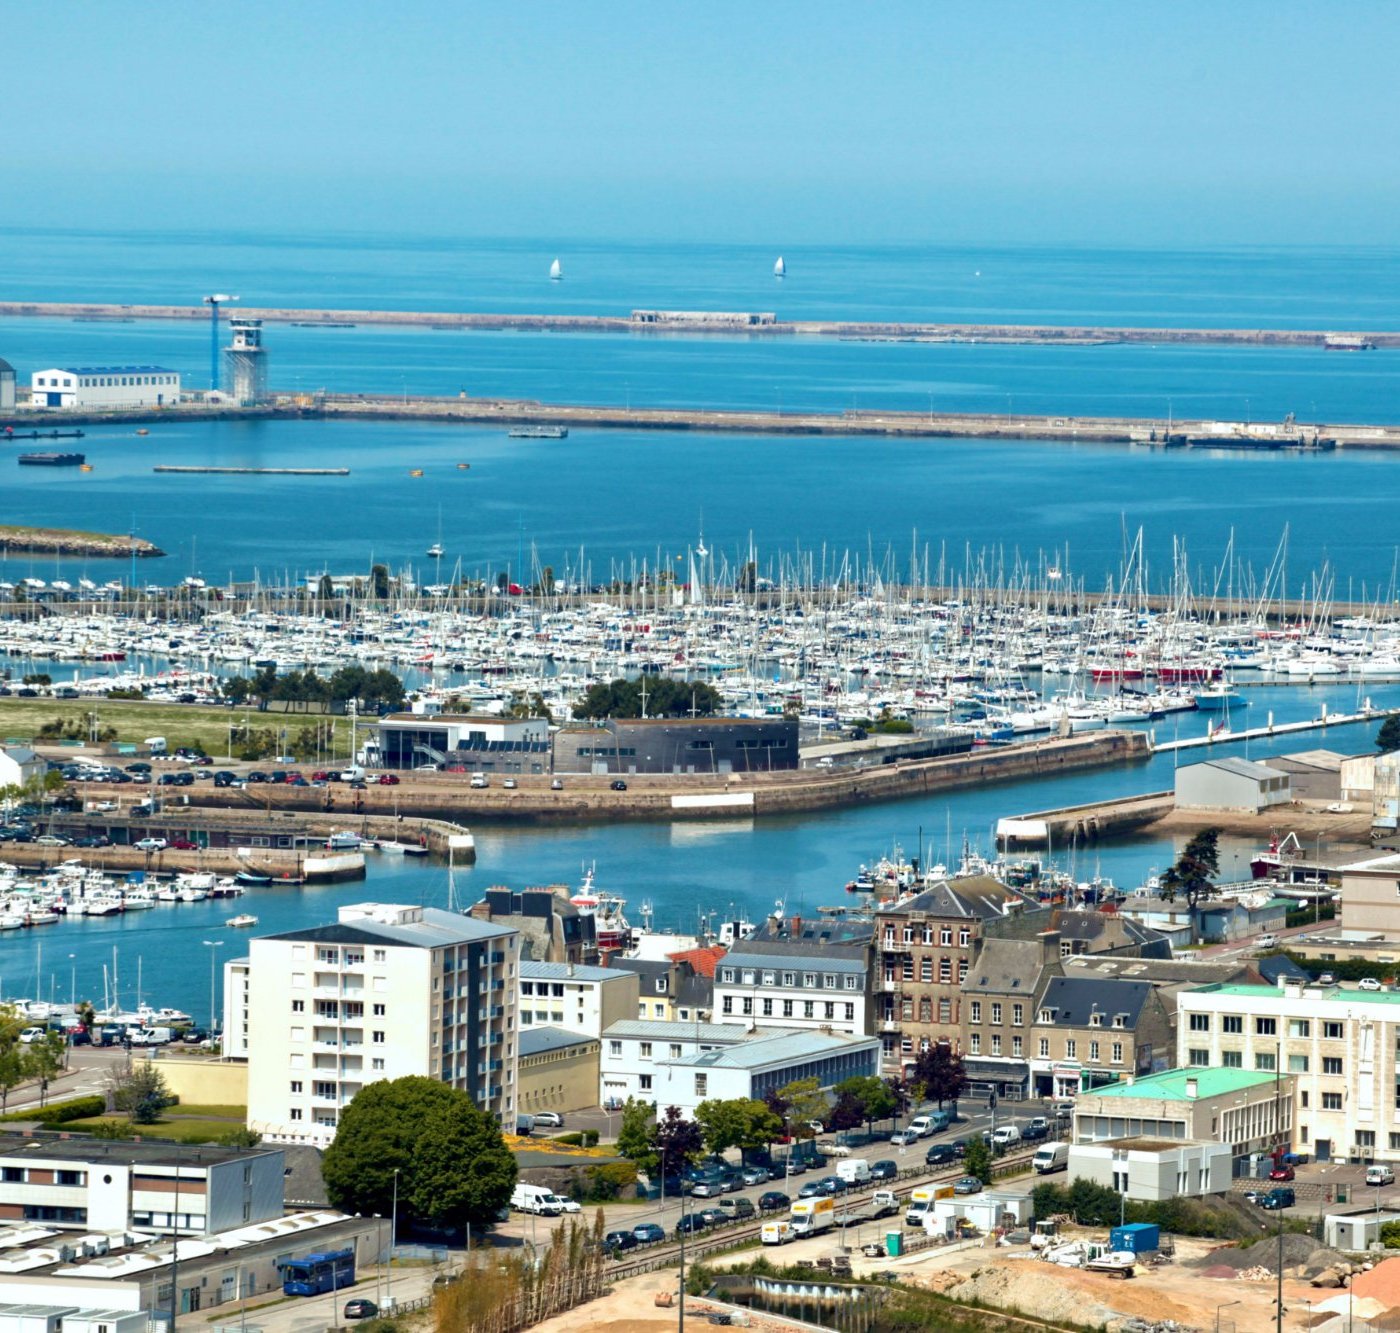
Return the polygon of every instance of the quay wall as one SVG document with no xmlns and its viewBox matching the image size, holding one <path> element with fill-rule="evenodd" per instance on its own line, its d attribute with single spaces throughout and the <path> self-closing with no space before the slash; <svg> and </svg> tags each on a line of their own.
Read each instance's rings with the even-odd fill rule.
<svg viewBox="0 0 1400 1333">
<path fill-rule="evenodd" d="M 899 800 L 990 783 L 1145 760 L 1150 756 L 1149 740 L 1142 732 L 1106 731 L 1084 736 L 977 750 L 970 754 L 833 772 L 806 770 L 759 774 L 733 774 L 726 778 L 627 775 L 625 792 L 611 791 L 609 779 L 569 776 L 562 790 L 551 790 L 548 778 L 520 777 L 518 788 L 471 789 L 459 775 L 405 775 L 401 785 L 351 793 L 333 788 L 263 787 L 254 798 L 260 808 L 302 812 L 334 810 L 336 827 L 354 827 L 361 815 L 398 812 L 405 821 L 430 819 L 473 823 L 584 823 L 769 817 L 814 812 L 882 801 Z M 186 792 L 193 806 L 246 805 L 253 791 L 197 787 Z"/>
<path fill-rule="evenodd" d="M 831 320 L 776 320 L 758 325 L 718 318 L 670 319 L 658 324 L 635 320 L 629 315 L 589 315 L 270 308 L 239 307 L 237 317 L 303 324 L 409 326 L 454 330 L 512 330 L 591 333 L 635 333 L 653 337 L 672 334 L 765 337 L 795 336 L 882 340 L 1012 342 L 1097 345 L 1120 342 L 1303 346 L 1324 346 L 1328 337 L 1347 336 L 1362 338 L 1376 347 L 1400 347 L 1400 331 L 1364 332 L 1337 330 L 1271 329 L 1160 328 L 1101 325 L 1082 326 Z M 0 317 L 38 317 L 92 320 L 176 320 L 208 322 L 208 310 L 204 306 L 0 301 Z"/>
<path fill-rule="evenodd" d="M 0 428 L 9 425 L 17 428 L 260 419 L 381 420 L 506 428 L 527 425 L 676 432 L 735 433 L 784 436 L 863 436 L 917 439 L 997 440 L 1026 439 L 1046 442 L 1161 447 L 1169 425 L 1165 418 L 1079 417 L 1057 415 L 849 410 L 838 412 L 626 407 L 489 398 L 375 395 L 346 393 L 305 395 L 279 393 L 267 404 L 248 408 L 194 401 L 168 407 L 124 409 L 21 409 L 0 418 Z M 1306 440 L 1315 434 L 1336 441 L 1338 448 L 1400 449 L 1400 424 L 1302 423 L 1296 428 Z M 1171 420 L 1172 435 L 1211 433 L 1214 423 L 1204 420 Z M 1284 452 L 1313 452 L 1297 443 L 1284 443 Z M 1236 448 L 1259 448 L 1259 442 L 1242 437 Z"/>
<path fill-rule="evenodd" d="M 1058 848 L 1087 844 L 1132 834 L 1160 820 L 1173 808 L 1174 794 L 1171 790 L 1140 795 L 1135 795 L 1028 814 L 1001 821 L 997 831 L 998 842 L 1007 848 L 1046 845 Z M 1025 829 L 1044 828 L 1044 837 L 1028 834 Z M 1018 831 L 1006 831 L 1005 825 L 1014 825 Z"/>
</svg>

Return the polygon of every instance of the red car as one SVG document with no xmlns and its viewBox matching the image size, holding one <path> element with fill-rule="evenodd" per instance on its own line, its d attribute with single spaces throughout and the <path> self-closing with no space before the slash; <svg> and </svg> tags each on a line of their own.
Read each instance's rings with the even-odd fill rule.
<svg viewBox="0 0 1400 1333">
<path fill-rule="evenodd" d="M 311 780 L 323 782 L 330 780 L 330 772 L 323 770 L 317 770 L 311 774 Z"/>
<path fill-rule="evenodd" d="M 171 839 L 168 845 L 171 850 L 198 850 L 198 846 L 195 842 L 184 839 Z"/>
<path fill-rule="evenodd" d="M 400 779 L 396 774 L 390 773 L 383 773 L 377 779 L 378 785 L 391 786 L 400 784 Z"/>
<path fill-rule="evenodd" d="M 1271 1170 L 1269 1174 L 1269 1180 L 1279 1182 L 1290 1182 L 1295 1180 L 1295 1172 L 1293 1167 L 1285 1165 Z"/>
</svg>

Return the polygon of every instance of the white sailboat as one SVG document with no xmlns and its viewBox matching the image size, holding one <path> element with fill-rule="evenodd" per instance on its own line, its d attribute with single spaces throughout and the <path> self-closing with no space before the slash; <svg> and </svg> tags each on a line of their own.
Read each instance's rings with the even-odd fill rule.
<svg viewBox="0 0 1400 1333">
<path fill-rule="evenodd" d="M 562 267 L 559 259 L 555 258 L 550 265 L 549 274 L 550 281 L 558 281 L 562 280 Z"/>
<path fill-rule="evenodd" d="M 784 258 L 779 256 L 774 265 L 773 273 L 776 278 L 784 278 L 786 274 L 786 267 Z"/>
</svg>

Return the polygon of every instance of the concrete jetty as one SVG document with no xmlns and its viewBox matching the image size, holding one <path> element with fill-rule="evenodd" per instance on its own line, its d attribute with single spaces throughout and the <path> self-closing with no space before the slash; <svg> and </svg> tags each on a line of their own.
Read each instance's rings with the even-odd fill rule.
<svg viewBox="0 0 1400 1333">
<path fill-rule="evenodd" d="M 201 466 L 179 465 L 159 465 L 152 468 L 153 473 L 176 474 L 262 475 L 305 476 L 350 476 L 349 468 L 294 468 Z"/>
<path fill-rule="evenodd" d="M 1273 724 L 1238 731 L 1228 730 L 1215 731 L 1202 736 L 1179 739 L 1154 744 L 1155 752 L 1174 752 L 1256 739 L 1262 739 L 1364 722 L 1388 716 L 1392 710 L 1366 707 L 1359 711 L 1347 714 L 1325 714 L 1321 717 L 1298 722 Z"/>
<path fill-rule="evenodd" d="M 864 341 L 975 342 L 1093 346 L 1122 343 L 1254 345 L 1360 349 L 1400 347 L 1400 330 L 1375 332 L 1294 329 L 1176 328 L 1100 325 L 1080 326 L 838 320 L 782 320 L 769 313 L 704 311 L 634 310 L 625 315 L 590 315 L 271 308 L 241 308 L 240 317 L 314 327 L 343 328 L 348 325 L 411 326 L 447 331 L 500 330 L 588 333 L 633 333 L 643 336 L 696 335 L 758 338 L 817 337 Z M 82 321 L 182 320 L 208 322 L 208 310 L 202 305 L 122 304 L 0 301 L 0 317 L 65 318 Z"/>
</svg>

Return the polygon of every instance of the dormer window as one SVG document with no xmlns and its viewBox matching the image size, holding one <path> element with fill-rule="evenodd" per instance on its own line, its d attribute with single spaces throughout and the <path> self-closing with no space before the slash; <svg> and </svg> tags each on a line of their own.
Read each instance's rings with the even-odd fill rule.
<svg viewBox="0 0 1400 1333">
<path fill-rule="evenodd" d="M 1102 1015 L 1097 1012 L 1091 1014 L 1089 1021 L 1089 1025 L 1096 1028 L 1101 1027 L 1102 1021 Z"/>
<path fill-rule="evenodd" d="M 1055 1008 L 1047 1006 L 1042 1008 L 1040 1012 L 1039 1021 L 1045 1023 L 1053 1023 L 1055 1020 Z"/>
</svg>

